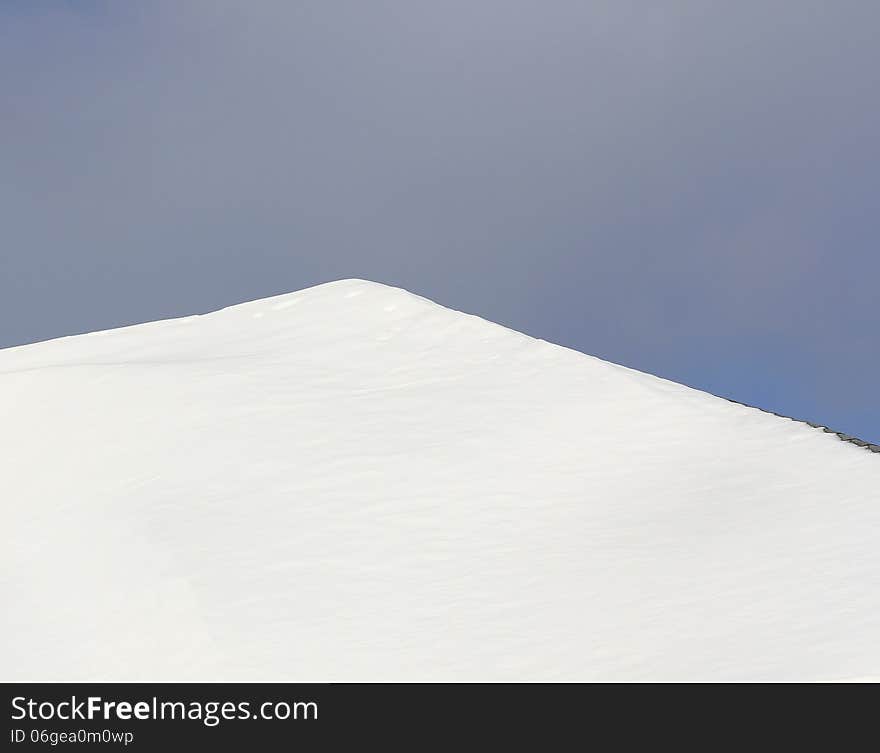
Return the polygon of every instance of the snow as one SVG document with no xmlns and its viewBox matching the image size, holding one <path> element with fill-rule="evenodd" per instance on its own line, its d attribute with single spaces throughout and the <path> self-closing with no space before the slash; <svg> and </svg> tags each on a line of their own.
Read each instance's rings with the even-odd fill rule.
<svg viewBox="0 0 880 753">
<path fill-rule="evenodd" d="M 817 430 L 520 334 L 388 286 L 349 279 L 208 314 L 0 350 L 0 543 L 2 547 L 0 680 L 854 680 L 880 675 L 880 456 Z"/>
</svg>

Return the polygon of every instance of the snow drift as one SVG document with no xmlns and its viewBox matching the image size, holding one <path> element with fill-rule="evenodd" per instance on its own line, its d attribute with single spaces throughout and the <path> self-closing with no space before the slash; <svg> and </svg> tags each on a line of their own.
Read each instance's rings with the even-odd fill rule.
<svg viewBox="0 0 880 753">
<path fill-rule="evenodd" d="M 880 457 L 820 431 L 534 339 L 387 286 L 351 279 L 197 316 L 46 342 L 0 352 L 0 509 L 2 516 L 2 680 L 840 680 L 880 676 Z"/>
</svg>

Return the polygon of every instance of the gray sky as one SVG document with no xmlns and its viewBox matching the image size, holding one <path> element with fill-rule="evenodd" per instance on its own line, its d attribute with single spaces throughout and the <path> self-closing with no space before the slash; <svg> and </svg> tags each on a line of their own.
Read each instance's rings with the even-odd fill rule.
<svg viewBox="0 0 880 753">
<path fill-rule="evenodd" d="M 880 269 L 877 242 L 880 217 L 880 2 L 743 0 L 737 3 L 555 0 L 400 0 L 71 2 L 8 0 L 0 5 L 0 347 L 206 310 L 343 277 L 362 277 L 403 287 L 537 336 L 726 396 L 880 441 L 880 340 L 875 301 Z"/>
</svg>

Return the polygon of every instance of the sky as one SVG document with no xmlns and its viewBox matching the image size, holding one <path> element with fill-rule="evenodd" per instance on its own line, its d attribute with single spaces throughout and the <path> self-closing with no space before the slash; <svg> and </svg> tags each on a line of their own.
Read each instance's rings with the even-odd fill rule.
<svg viewBox="0 0 880 753">
<path fill-rule="evenodd" d="M 110 2 L 98 0 L 0 0 L 0 347 L 214 309 L 342 278 L 358 277 L 395 285 L 541 338 L 731 398 L 880 442 L 880 331 L 875 300 L 880 268 L 877 239 L 880 220 L 880 4 L 872 0 L 742 0 L 738 3 L 553 0 L 304 0 Z"/>
</svg>

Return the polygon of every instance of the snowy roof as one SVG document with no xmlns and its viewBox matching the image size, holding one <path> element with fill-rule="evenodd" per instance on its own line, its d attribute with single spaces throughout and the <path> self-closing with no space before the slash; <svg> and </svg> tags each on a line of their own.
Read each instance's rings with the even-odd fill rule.
<svg viewBox="0 0 880 753">
<path fill-rule="evenodd" d="M 0 545 L 6 618 L 0 630 L 2 679 L 200 680 L 835 680 L 880 675 L 880 459 L 812 428 L 535 339 L 384 285 L 349 279 L 216 312 L 0 351 Z"/>
</svg>

